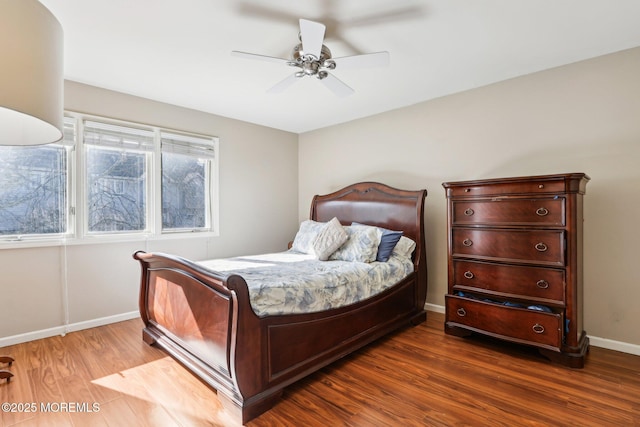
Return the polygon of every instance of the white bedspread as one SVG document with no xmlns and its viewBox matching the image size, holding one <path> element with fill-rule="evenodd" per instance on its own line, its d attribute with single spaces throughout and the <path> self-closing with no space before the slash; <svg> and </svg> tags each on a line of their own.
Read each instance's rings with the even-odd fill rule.
<svg viewBox="0 0 640 427">
<path fill-rule="evenodd" d="M 374 262 L 370 263 L 337 261 L 318 261 L 314 256 L 290 251 L 278 253 L 203 261 L 198 263 L 209 269 L 221 272 L 238 274 L 244 278 L 248 284 L 251 304 L 254 312 L 261 317 L 272 315 L 316 312 L 348 305 L 363 300 L 383 291 L 413 272 L 413 264 L 410 259 L 394 255 L 386 262 Z"/>
</svg>

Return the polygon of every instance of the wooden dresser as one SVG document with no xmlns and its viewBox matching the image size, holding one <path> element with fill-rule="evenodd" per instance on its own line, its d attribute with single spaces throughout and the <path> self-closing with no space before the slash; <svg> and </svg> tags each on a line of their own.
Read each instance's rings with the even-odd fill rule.
<svg viewBox="0 0 640 427">
<path fill-rule="evenodd" d="M 589 177 L 582 173 L 565 174 L 443 183 L 448 201 L 448 293 L 445 298 L 446 304 L 445 332 L 459 336 L 477 332 L 513 342 L 537 347 L 540 353 L 553 360 L 574 368 L 582 368 L 589 344 L 583 325 L 583 283 L 582 272 L 583 198 Z"/>
</svg>

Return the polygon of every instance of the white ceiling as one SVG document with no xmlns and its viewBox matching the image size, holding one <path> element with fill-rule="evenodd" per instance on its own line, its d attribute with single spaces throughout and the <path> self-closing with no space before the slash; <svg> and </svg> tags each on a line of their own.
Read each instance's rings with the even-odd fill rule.
<svg viewBox="0 0 640 427">
<path fill-rule="evenodd" d="M 41 0 L 53 13 L 63 26 L 65 38 L 65 78 L 71 80 L 292 132 L 300 133 L 371 115 L 518 76 L 640 45 L 640 0 L 240 0 Z M 355 89 L 355 95 L 339 99 L 313 77 L 306 77 L 281 94 L 267 94 L 266 90 L 295 71 L 286 65 L 232 57 L 229 52 L 236 50 L 289 59 L 291 49 L 298 43 L 299 17 L 324 23 L 327 27 L 325 42 L 335 57 L 380 51 L 391 52 L 390 67 L 358 70 L 335 70 L 333 74 Z"/>
</svg>

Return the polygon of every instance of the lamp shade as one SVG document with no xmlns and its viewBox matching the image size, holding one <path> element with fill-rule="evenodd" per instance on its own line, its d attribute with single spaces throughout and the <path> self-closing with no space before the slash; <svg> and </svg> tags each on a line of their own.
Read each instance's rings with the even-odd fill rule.
<svg viewBox="0 0 640 427">
<path fill-rule="evenodd" d="M 55 142 L 62 139 L 63 115 L 63 33 L 61 25 L 49 10 L 37 0 L 0 0 L 0 145 L 35 145 Z"/>
</svg>

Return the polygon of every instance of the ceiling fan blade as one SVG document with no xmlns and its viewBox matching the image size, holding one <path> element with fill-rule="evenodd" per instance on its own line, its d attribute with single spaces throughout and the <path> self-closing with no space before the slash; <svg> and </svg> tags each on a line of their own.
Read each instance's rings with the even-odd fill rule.
<svg viewBox="0 0 640 427">
<path fill-rule="evenodd" d="M 346 97 L 356 92 L 350 87 L 332 74 L 328 74 L 327 77 L 320 80 L 323 84 L 337 96 L 340 97 Z"/>
<path fill-rule="evenodd" d="M 390 56 L 389 52 L 383 51 L 384 52 L 379 52 L 334 58 L 333 59 L 336 64 L 336 69 L 342 70 L 343 69 L 374 67 L 382 67 L 390 65 Z"/>
<path fill-rule="evenodd" d="M 262 55 L 237 51 L 232 51 L 231 54 L 233 56 L 239 57 L 247 59 L 264 61 L 269 62 L 284 63 L 288 63 L 289 60 L 281 58 Z"/>
<path fill-rule="evenodd" d="M 301 79 L 295 75 L 297 74 L 292 74 L 287 77 L 281 81 L 274 85 L 274 86 L 267 90 L 267 93 L 281 93 L 298 81 Z"/>
<path fill-rule="evenodd" d="M 325 25 L 316 22 L 303 19 L 300 19 L 300 34 L 303 50 L 306 54 L 314 55 L 312 56 L 319 59 L 324 39 L 325 29 Z"/>
</svg>

